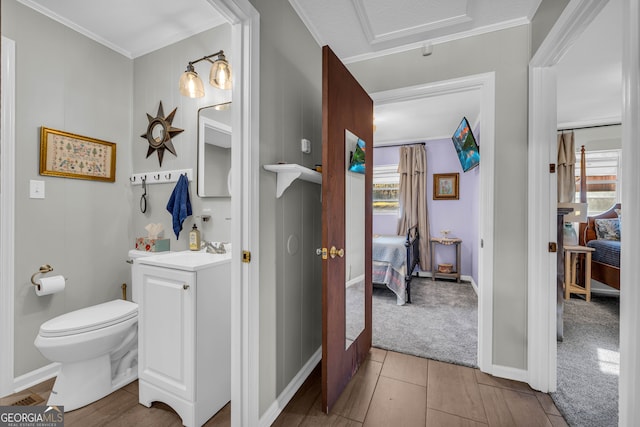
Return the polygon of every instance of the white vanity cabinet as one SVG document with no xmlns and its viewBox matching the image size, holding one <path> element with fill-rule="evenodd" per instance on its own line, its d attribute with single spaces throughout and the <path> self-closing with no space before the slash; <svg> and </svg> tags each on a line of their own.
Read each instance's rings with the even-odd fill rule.
<svg viewBox="0 0 640 427">
<path fill-rule="evenodd" d="M 178 253 L 148 257 L 143 260 L 134 276 L 140 294 L 139 309 L 139 402 L 148 407 L 155 401 L 165 402 L 179 414 L 185 426 L 201 426 L 230 401 L 230 256 L 196 253 Z"/>
</svg>

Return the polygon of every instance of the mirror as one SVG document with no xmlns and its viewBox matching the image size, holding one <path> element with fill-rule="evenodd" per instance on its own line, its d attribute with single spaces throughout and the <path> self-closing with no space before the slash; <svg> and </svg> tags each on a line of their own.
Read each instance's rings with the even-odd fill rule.
<svg viewBox="0 0 640 427">
<path fill-rule="evenodd" d="M 201 108 L 198 112 L 198 158 L 197 191 L 199 197 L 231 197 L 231 104 L 229 102 Z"/>
<path fill-rule="evenodd" d="M 345 246 L 344 250 L 345 268 L 345 349 L 348 349 L 351 344 L 360 334 L 364 330 L 365 322 L 365 188 L 365 142 L 347 129 L 345 135 Z"/>
</svg>

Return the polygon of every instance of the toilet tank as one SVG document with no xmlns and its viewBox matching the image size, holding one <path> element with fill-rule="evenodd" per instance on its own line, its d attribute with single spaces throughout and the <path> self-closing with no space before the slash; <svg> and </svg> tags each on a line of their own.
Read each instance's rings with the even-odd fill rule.
<svg viewBox="0 0 640 427">
<path fill-rule="evenodd" d="M 131 298 L 133 302 L 139 303 L 139 291 L 134 284 L 135 271 L 139 266 L 138 259 L 143 257 L 154 256 L 160 254 L 157 252 L 142 251 L 133 249 L 128 252 L 128 256 L 131 263 L 131 277 L 130 281 L 131 285 Z M 162 253 L 168 253 L 167 251 Z"/>
</svg>

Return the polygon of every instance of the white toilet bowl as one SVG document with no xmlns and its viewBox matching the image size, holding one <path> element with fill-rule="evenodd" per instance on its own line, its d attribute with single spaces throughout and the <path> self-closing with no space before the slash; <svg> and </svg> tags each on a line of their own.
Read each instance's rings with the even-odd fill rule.
<svg viewBox="0 0 640 427">
<path fill-rule="evenodd" d="M 138 307 L 136 303 L 123 300 L 115 300 L 67 313 L 43 323 L 34 344 L 45 357 L 54 362 L 59 362 L 61 367 L 47 405 L 62 405 L 68 411 L 84 406 L 109 394 L 137 378 L 137 339 Z"/>
</svg>

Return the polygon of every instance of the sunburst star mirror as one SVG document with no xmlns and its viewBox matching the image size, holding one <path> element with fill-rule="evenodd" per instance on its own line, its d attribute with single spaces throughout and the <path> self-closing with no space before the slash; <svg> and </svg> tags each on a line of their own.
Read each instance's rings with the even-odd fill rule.
<svg viewBox="0 0 640 427">
<path fill-rule="evenodd" d="M 140 136 L 148 141 L 149 145 L 146 157 L 148 158 L 154 151 L 157 151 L 160 166 L 162 166 L 163 157 L 165 149 L 177 156 L 175 149 L 171 140 L 171 138 L 184 131 L 171 125 L 177 110 L 177 106 L 168 116 L 165 117 L 161 100 L 159 106 L 156 118 L 147 113 L 147 117 L 149 122 L 146 133 Z"/>
</svg>

